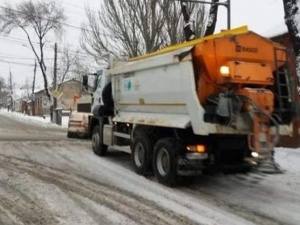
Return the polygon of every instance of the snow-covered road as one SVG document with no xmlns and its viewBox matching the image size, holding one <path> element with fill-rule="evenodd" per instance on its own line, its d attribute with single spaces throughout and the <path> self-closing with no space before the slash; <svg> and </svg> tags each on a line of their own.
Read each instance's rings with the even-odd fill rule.
<svg viewBox="0 0 300 225">
<path fill-rule="evenodd" d="M 193 181 L 187 181 L 189 185 L 172 189 L 158 184 L 153 177 L 147 178 L 136 175 L 131 168 L 130 156 L 124 153 L 111 151 L 106 158 L 97 157 L 92 153 L 89 140 L 66 140 L 66 130 L 48 125 L 46 127 L 32 124 L 0 111 L 0 224 L 106 224 L 234 224 L 300 224 L 300 149 L 289 149 L 277 148 L 276 159 L 285 170 L 285 174 L 275 175 L 252 174 L 248 175 L 225 175 L 203 176 L 199 177 Z"/>
</svg>

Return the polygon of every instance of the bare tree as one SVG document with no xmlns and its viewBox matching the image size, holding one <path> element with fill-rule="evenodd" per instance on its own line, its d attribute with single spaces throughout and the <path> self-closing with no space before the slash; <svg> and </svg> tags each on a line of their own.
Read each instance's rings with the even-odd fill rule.
<svg viewBox="0 0 300 225">
<path fill-rule="evenodd" d="M 3 98 L 8 95 L 7 86 L 4 78 L 2 77 L 0 77 L 0 101 L 3 101 Z"/>
<path fill-rule="evenodd" d="M 58 88 L 60 87 L 61 83 L 62 83 L 66 80 L 64 79 L 72 78 L 72 70 L 74 66 L 75 68 L 78 59 L 79 51 L 80 50 L 72 51 L 70 45 L 65 45 L 61 51 L 59 51 L 59 56 L 57 74 L 57 81 L 59 84 Z M 51 71 L 53 71 L 53 69 L 51 66 Z M 54 78 L 53 74 L 52 73 L 52 78 Z"/>
<path fill-rule="evenodd" d="M 27 76 L 25 80 L 25 81 L 21 87 L 21 88 L 23 91 L 23 95 L 22 97 L 30 98 L 31 94 L 32 86 L 31 82 Z"/>
<path fill-rule="evenodd" d="M 180 4 L 172 0 L 133 0 L 129 1 L 121 0 L 103 0 L 101 7 L 101 11 L 95 12 L 87 7 L 86 11 L 88 22 L 82 25 L 83 30 L 81 40 L 81 45 L 87 53 L 94 57 L 95 60 L 105 59 L 104 55 L 108 53 L 112 54 L 117 57 L 122 56 L 131 57 L 155 51 L 167 45 L 178 43 L 184 40 L 183 29 L 183 22 L 181 16 L 181 11 Z M 202 36 L 204 28 L 205 16 L 204 6 L 199 4 L 189 4 L 189 8 L 194 19 L 194 23 L 198 36 Z"/>
<path fill-rule="evenodd" d="M 166 0 L 162 0 L 160 3 L 162 12 L 164 17 L 164 29 L 163 31 L 167 33 L 165 43 L 167 45 L 171 45 L 185 41 L 184 28 L 184 22 L 181 5 L 178 3 L 177 5 L 174 1 Z M 205 9 L 203 4 L 193 3 L 187 3 L 187 13 L 191 16 L 190 21 L 192 25 L 192 29 L 195 33 L 195 37 L 202 37 L 205 29 L 206 17 Z"/>
<path fill-rule="evenodd" d="M 2 77 L 0 77 L 0 93 L 4 90 L 5 86 L 5 79 Z"/>
<path fill-rule="evenodd" d="M 93 73 L 96 71 L 91 71 L 91 68 L 85 58 L 84 59 L 79 56 L 81 55 L 78 55 L 75 61 L 74 65 L 71 70 L 72 76 L 75 80 L 80 81 L 82 80 L 82 75 L 89 73 Z"/>
<path fill-rule="evenodd" d="M 44 79 L 44 87 L 49 98 L 51 97 L 48 90 L 47 69 L 44 59 L 44 48 L 46 41 L 46 37 L 50 35 L 52 32 L 56 34 L 61 34 L 62 30 L 62 26 L 61 22 L 65 20 L 65 16 L 62 8 L 56 5 L 54 0 L 50 2 L 36 1 L 28 1 L 22 2 L 17 5 L 15 9 L 7 4 L 6 6 L 0 14 L 0 31 L 8 35 L 13 30 L 17 29 L 22 30 L 25 34 L 38 62 L 40 68 Z M 35 46 L 33 40 L 38 39 L 38 47 Z"/>
<path fill-rule="evenodd" d="M 289 34 L 291 35 L 291 37 L 293 44 L 294 52 L 296 56 L 297 62 L 296 60 L 297 66 L 297 74 L 300 79 L 300 38 L 299 34 L 300 28 L 299 20 L 298 20 L 300 13 L 298 5 L 299 5 L 300 1 L 300 0 L 283 0 L 284 9 L 285 13 L 285 22 L 287 26 Z"/>
</svg>

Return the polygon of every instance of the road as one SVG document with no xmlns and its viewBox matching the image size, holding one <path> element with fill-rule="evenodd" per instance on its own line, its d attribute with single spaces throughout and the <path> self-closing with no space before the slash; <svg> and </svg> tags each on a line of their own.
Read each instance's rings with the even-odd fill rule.
<svg viewBox="0 0 300 225">
<path fill-rule="evenodd" d="M 146 178 L 136 175 L 132 170 L 129 155 L 111 150 L 106 158 L 95 157 L 91 150 L 91 145 L 89 140 L 66 139 L 66 130 L 55 126 L 42 126 L 11 117 L 5 112 L 0 112 L 0 224 L 16 225 L 45 224 L 73 224 L 159 224 L 247 224 L 300 224 L 300 171 L 297 166 L 290 171 L 290 164 L 297 163 L 294 156 L 300 157 L 300 150 L 280 149 L 277 155 L 279 162 L 288 169 L 284 175 L 269 175 L 257 174 L 201 176 L 183 186 L 172 189 L 159 184 L 153 177 Z"/>
</svg>

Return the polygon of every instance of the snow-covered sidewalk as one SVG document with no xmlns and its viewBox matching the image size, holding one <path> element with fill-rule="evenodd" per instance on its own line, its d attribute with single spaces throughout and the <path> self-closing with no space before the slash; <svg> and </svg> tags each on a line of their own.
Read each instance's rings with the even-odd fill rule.
<svg viewBox="0 0 300 225">
<path fill-rule="evenodd" d="M 51 123 L 50 119 L 50 115 L 45 115 L 45 117 L 37 116 L 28 116 L 28 115 L 16 112 L 7 111 L 7 109 L 1 109 L 0 112 L 0 114 L 2 114 L 9 117 L 19 121 L 27 123 L 36 125 L 41 127 L 64 128 L 64 129 L 68 127 L 69 116 L 63 116 L 62 119 L 62 126 L 61 126 Z"/>
</svg>

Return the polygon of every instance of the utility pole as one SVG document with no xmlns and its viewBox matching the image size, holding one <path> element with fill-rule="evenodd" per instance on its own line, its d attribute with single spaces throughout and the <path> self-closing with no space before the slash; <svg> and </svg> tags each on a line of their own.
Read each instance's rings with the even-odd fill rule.
<svg viewBox="0 0 300 225">
<path fill-rule="evenodd" d="M 53 89 L 56 90 L 57 88 L 57 43 L 55 43 L 54 52 L 54 74 Z M 53 96 L 53 115 L 56 115 L 54 116 L 53 116 L 55 124 L 57 121 L 57 115 L 56 111 L 57 105 L 57 98 Z"/>
<path fill-rule="evenodd" d="M 9 89 L 10 105 L 8 107 L 8 112 L 9 110 L 13 111 L 13 97 L 12 99 L 13 91 L 13 80 L 11 70 L 10 63 L 9 66 Z"/>
<path fill-rule="evenodd" d="M 14 94 L 13 93 L 13 80 L 11 71 L 10 69 L 9 82 L 9 87 L 10 95 Z"/>
<path fill-rule="evenodd" d="M 32 94 L 34 94 L 35 88 L 35 83 L 36 75 L 37 63 L 35 59 L 34 72 L 34 74 L 32 88 Z"/>
<path fill-rule="evenodd" d="M 36 73 L 37 63 L 35 59 L 34 72 L 33 80 L 32 89 L 32 96 L 31 94 L 32 98 L 32 114 L 34 117 L 35 113 L 35 95 L 34 97 L 35 85 Z"/>
</svg>

